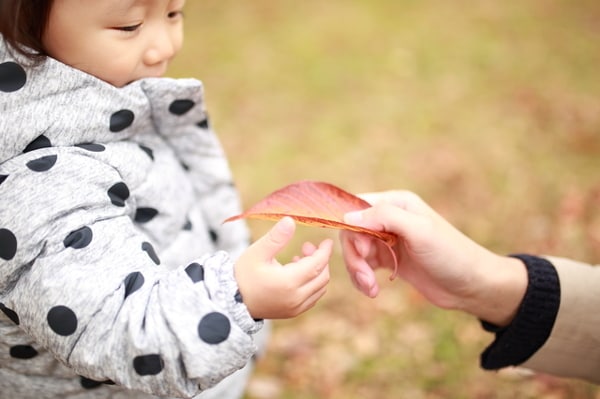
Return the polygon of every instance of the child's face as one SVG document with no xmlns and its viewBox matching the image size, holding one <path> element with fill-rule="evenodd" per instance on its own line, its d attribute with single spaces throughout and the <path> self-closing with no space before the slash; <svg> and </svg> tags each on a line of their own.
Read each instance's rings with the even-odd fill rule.
<svg viewBox="0 0 600 399">
<path fill-rule="evenodd" d="M 183 36 L 183 22 L 182 9 L 186 0 L 55 0 L 50 12 L 47 28 L 43 35 L 43 45 L 50 56 L 66 64 L 90 74 L 115 86 L 120 87 L 138 79 L 148 77 L 160 77 L 165 73 L 169 62 L 182 46 Z"/>
</svg>

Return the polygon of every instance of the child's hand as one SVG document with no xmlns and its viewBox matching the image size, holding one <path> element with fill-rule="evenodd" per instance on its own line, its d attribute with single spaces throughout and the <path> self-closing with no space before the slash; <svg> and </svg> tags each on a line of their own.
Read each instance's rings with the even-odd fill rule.
<svg viewBox="0 0 600 399">
<path fill-rule="evenodd" d="M 243 300 L 251 315 L 257 319 L 280 319 L 294 317 L 313 307 L 326 291 L 326 287 L 329 281 L 329 267 L 328 262 L 332 252 L 332 240 L 324 240 L 318 247 L 306 242 L 302 248 L 303 256 L 295 256 L 293 262 L 282 265 L 274 258 L 290 241 L 295 231 L 295 224 L 292 218 L 286 217 L 281 220 L 267 233 L 248 248 L 240 257 L 235 266 L 235 274 Z"/>
</svg>

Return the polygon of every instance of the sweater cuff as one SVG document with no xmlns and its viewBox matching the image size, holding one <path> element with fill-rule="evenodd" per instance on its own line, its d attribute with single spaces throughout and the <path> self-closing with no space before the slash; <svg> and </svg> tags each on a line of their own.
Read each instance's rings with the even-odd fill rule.
<svg viewBox="0 0 600 399">
<path fill-rule="evenodd" d="M 259 331 L 265 323 L 261 320 L 257 320 L 253 319 L 244 303 L 236 280 L 234 274 L 234 267 L 233 263 L 226 252 L 222 251 L 218 251 L 205 262 L 215 262 L 212 269 L 215 270 L 214 277 L 211 273 L 206 275 L 206 283 L 211 296 L 214 301 L 224 307 L 235 323 L 246 333 L 252 335 Z"/>
<path fill-rule="evenodd" d="M 482 327 L 487 331 L 495 333 L 495 339 L 481 354 L 481 367 L 488 370 L 494 370 L 509 366 L 519 365 L 528 359 L 545 343 L 551 332 L 557 315 L 560 303 L 560 282 L 555 268 L 548 260 L 530 255 L 519 254 L 510 256 L 520 259 L 525 264 L 528 275 L 528 285 L 522 302 L 513 321 L 508 326 L 500 328 L 482 320 Z"/>
</svg>

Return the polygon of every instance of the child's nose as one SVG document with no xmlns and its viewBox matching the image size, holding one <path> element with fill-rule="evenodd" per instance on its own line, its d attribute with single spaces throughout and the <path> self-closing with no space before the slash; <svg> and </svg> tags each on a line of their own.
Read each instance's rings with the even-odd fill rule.
<svg viewBox="0 0 600 399">
<path fill-rule="evenodd" d="M 158 64 L 170 60 L 178 51 L 181 45 L 179 35 L 167 28 L 156 34 L 150 39 L 150 43 L 146 51 L 144 58 L 145 63 L 149 65 Z"/>
</svg>

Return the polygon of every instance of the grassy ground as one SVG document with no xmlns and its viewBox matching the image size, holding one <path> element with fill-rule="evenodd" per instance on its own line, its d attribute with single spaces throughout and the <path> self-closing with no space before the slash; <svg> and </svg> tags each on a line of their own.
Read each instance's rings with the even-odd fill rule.
<svg viewBox="0 0 600 399">
<path fill-rule="evenodd" d="M 187 1 L 187 44 L 170 71 L 176 76 L 193 76 L 204 80 L 211 117 L 227 151 L 246 206 L 284 185 L 303 178 L 328 181 L 355 193 L 401 187 L 416 191 L 467 234 L 498 252 L 553 253 L 600 264 L 600 73 L 600 3 L 596 0 L 526 0 L 517 2 L 417 0 L 256 0 L 245 2 L 226 0 Z M 517 370 L 491 373 L 478 369 L 478 354 L 491 339 L 471 317 L 435 309 L 400 281 L 386 282 L 387 275 L 380 275 L 384 289 L 377 300 L 364 298 L 354 291 L 345 275 L 338 248 L 332 262 L 332 283 L 326 296 L 314 309 L 297 319 L 275 322 L 268 355 L 261 360 L 248 392 L 248 399 L 371 398 L 600 398 L 600 390 L 581 382 L 525 374 Z M 300 228 L 297 241 L 337 236 L 334 231 Z M 265 222 L 250 222 L 256 237 L 272 224 Z"/>
</svg>

